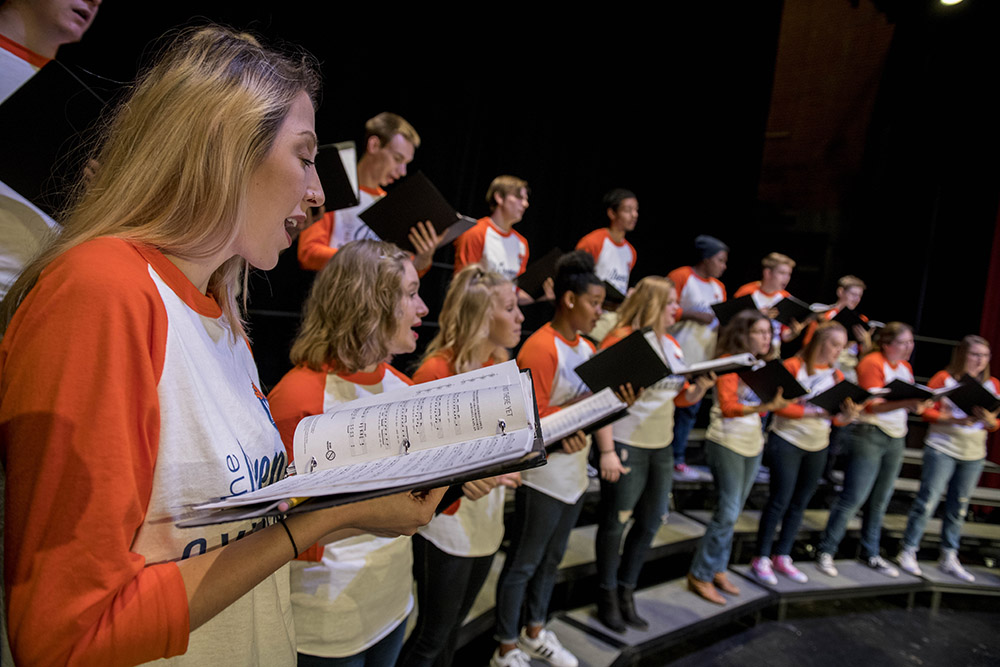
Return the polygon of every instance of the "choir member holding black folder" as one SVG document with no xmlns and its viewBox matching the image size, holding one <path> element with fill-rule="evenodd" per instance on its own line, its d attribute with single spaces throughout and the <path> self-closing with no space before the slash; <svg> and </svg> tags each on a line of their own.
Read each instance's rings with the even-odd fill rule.
<svg viewBox="0 0 1000 667">
<path fill-rule="evenodd" d="M 698 403 L 715 380 L 714 374 L 702 375 L 692 382 L 670 372 L 671 366 L 683 366 L 683 354 L 678 343 L 666 332 L 675 322 L 678 306 L 676 289 L 668 278 L 646 277 L 641 280 L 619 309 L 619 324 L 602 342 L 602 351 L 577 370 L 594 390 L 599 387 L 584 374 L 584 367 L 606 362 L 604 370 L 610 373 L 617 368 L 619 376 L 610 382 L 616 384 L 624 381 L 623 372 L 634 388 L 643 390 L 625 417 L 613 423 L 614 448 L 600 453 L 601 499 L 596 542 L 597 567 L 599 580 L 598 617 L 605 626 L 616 632 L 624 632 L 626 625 L 640 629 L 648 629 L 648 623 L 638 614 L 633 595 L 646 554 L 653 538 L 669 513 L 669 501 L 673 478 L 673 452 L 672 448 L 674 407 Z M 634 521 L 622 548 L 622 535 L 630 517 Z"/>
<path fill-rule="evenodd" d="M 996 431 L 1000 425 L 996 419 L 1000 410 L 1000 382 L 990 375 L 991 350 L 988 341 L 980 336 L 965 336 L 955 350 L 949 365 L 930 379 L 929 388 L 952 387 L 956 389 L 924 412 L 924 420 L 932 422 L 926 435 L 920 488 L 910 510 L 897 561 L 902 569 L 912 574 L 921 575 L 916 556 L 927 522 L 934 514 L 942 495 L 946 495 L 939 565 L 941 571 L 966 582 L 973 582 L 975 577 L 962 566 L 958 559 L 960 533 L 971 495 L 984 465 L 987 431 Z"/>
<path fill-rule="evenodd" d="M 511 543 L 497 586 L 496 620 L 498 646 L 490 663 L 496 667 L 525 664 L 528 656 L 547 660 L 553 664 L 576 665 L 576 659 L 544 625 L 559 563 L 581 510 L 588 481 L 586 469 L 590 439 L 579 431 L 563 440 L 562 451 L 551 455 L 546 466 L 522 474 L 523 483 L 516 493 Z M 539 414 L 544 418 L 588 392 L 574 369 L 595 353 L 594 345 L 581 334 L 589 332 L 597 322 L 605 296 L 603 282 L 595 275 L 593 258 L 585 252 L 577 251 L 565 255 L 559 262 L 555 279 L 556 310 L 553 319 L 532 335 L 522 347 L 517 360 L 520 368 L 531 368 Z M 597 431 L 593 436 L 601 452 L 614 450 L 610 426 Z M 526 604 L 526 626 L 521 627 L 522 607 Z"/>
<path fill-rule="evenodd" d="M 688 575 L 688 586 L 695 593 L 713 603 L 724 605 L 728 601 L 719 592 L 737 596 L 740 589 L 726 576 L 735 524 L 754 482 L 760 465 L 763 449 L 761 414 L 781 410 L 789 404 L 778 387 L 773 398 L 763 402 L 737 374 L 728 374 L 719 378 L 706 434 L 705 455 L 712 473 L 718 500 L 716 511 L 699 544 Z M 755 308 L 738 313 L 720 333 L 719 352 L 723 355 L 749 352 L 760 358 L 766 358 L 772 349 L 772 329 L 770 319 Z"/>
<path fill-rule="evenodd" d="M 843 427 L 857 416 L 859 405 L 848 397 L 832 408 L 823 408 L 805 401 L 797 401 L 776 412 L 770 426 L 768 445 L 770 461 L 770 494 L 761 515 L 757 539 L 758 552 L 751 564 L 754 575 L 765 584 L 777 585 L 775 571 L 799 583 L 807 582 L 807 576 L 793 564 L 790 554 L 806 508 L 815 491 L 826 463 L 832 422 Z M 798 355 L 781 362 L 792 379 L 812 396 L 843 384 L 843 374 L 832 366 L 847 343 L 847 332 L 839 323 L 827 322 L 819 326 L 809 343 Z M 780 523 L 781 533 L 776 545 L 773 539 Z"/>
<path fill-rule="evenodd" d="M 833 506 L 817 551 L 817 569 L 829 576 L 839 575 L 832 558 L 845 534 L 848 522 L 862 506 L 866 503 L 861 532 L 861 558 L 869 567 L 889 577 L 898 577 L 898 570 L 880 555 L 881 524 L 901 468 L 909 413 L 922 413 L 931 403 L 920 399 L 890 400 L 879 399 L 871 402 L 854 423 L 844 430 L 850 457 L 844 480 L 844 488 Z M 876 343 L 878 349 L 863 357 L 857 368 L 860 387 L 869 390 L 883 388 L 895 379 L 913 383 L 913 372 L 907 360 L 913 352 L 914 341 L 911 326 L 898 322 L 891 322 L 879 331 Z"/>
</svg>

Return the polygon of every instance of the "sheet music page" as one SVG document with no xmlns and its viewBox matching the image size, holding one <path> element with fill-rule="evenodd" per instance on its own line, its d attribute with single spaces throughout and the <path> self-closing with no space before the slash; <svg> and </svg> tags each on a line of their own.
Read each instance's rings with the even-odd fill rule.
<svg viewBox="0 0 1000 667">
<path fill-rule="evenodd" d="M 521 375 L 513 361 L 495 366 L 351 402 L 329 412 L 303 419 L 296 429 L 293 446 L 298 474 L 398 455 L 523 429 L 530 424 Z"/>
<path fill-rule="evenodd" d="M 198 506 L 198 509 L 216 509 L 288 498 L 327 495 L 334 493 L 350 493 L 397 486 L 418 487 L 433 480 L 497 464 L 516 460 L 530 452 L 534 437 L 533 429 L 523 428 L 518 431 L 489 437 L 470 442 L 462 442 L 429 449 L 406 455 L 370 460 L 358 465 L 340 466 L 292 476 L 254 492 Z"/>
<path fill-rule="evenodd" d="M 710 371 L 720 368 L 752 367 L 757 364 L 758 360 L 751 353 L 743 353 L 741 354 L 700 362 L 677 368 L 667 359 L 668 366 L 670 367 L 672 374 L 681 375 L 687 375 Z"/>
<path fill-rule="evenodd" d="M 577 431 L 616 412 L 626 408 L 626 404 L 619 399 L 610 388 L 606 387 L 599 392 L 589 397 L 542 418 L 541 423 L 544 442 L 546 446 L 556 442 Z"/>
</svg>

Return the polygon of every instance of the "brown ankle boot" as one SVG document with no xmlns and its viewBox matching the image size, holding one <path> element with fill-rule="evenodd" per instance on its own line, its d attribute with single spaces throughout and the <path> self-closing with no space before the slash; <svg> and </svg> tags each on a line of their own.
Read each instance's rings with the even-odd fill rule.
<svg viewBox="0 0 1000 667">
<path fill-rule="evenodd" d="M 706 600 L 719 605 L 726 605 L 727 601 L 716 589 L 712 582 L 702 581 L 697 579 L 690 573 L 687 574 L 687 582 L 689 590 Z"/>
<path fill-rule="evenodd" d="M 740 595 L 740 589 L 734 584 L 730 580 L 725 572 L 718 572 L 713 579 L 714 586 L 725 593 L 732 595 Z"/>
</svg>

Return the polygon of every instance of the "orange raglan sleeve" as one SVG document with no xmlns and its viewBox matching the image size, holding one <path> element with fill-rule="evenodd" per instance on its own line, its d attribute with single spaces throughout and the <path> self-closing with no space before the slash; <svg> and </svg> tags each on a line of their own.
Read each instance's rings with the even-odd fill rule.
<svg viewBox="0 0 1000 667">
<path fill-rule="evenodd" d="M 166 313 L 144 261 L 134 248 L 117 239 L 102 239 L 71 250 L 52 263 L 18 310 L 0 348 L 0 454 L 6 475 L 4 544 L 5 552 L 4 584 L 9 638 L 15 662 L 21 665 L 103 665 L 136 664 L 185 652 L 190 623 L 184 583 L 175 562 L 151 564 L 130 549 L 144 518 L 151 492 L 159 442 L 160 415 L 157 388 L 163 369 L 167 331 Z"/>
<path fill-rule="evenodd" d="M 294 432 L 299 422 L 305 417 L 323 413 L 324 393 L 327 373 L 320 371 L 316 371 L 303 366 L 297 366 L 288 372 L 268 394 L 268 404 L 286 451 L 289 461 L 293 460 Z M 323 546 L 319 544 L 314 544 L 299 553 L 298 560 L 317 562 L 322 558 Z"/>
<path fill-rule="evenodd" d="M 667 278 L 673 283 L 677 293 L 678 301 L 680 302 L 684 287 L 691 274 L 691 267 L 687 266 L 675 268 L 667 274 Z M 683 309 L 679 307 L 675 316 L 679 322 L 683 313 Z"/>
<path fill-rule="evenodd" d="M 760 283 L 752 282 L 743 285 L 738 288 L 734 294 L 732 298 L 736 299 L 749 294 L 753 294 L 757 289 Z"/>
<path fill-rule="evenodd" d="M 456 274 L 463 268 L 468 265 L 478 263 L 482 258 L 485 239 L 485 233 L 486 227 L 478 222 L 475 226 L 467 230 L 456 239 L 454 244 L 455 248 L 455 259 L 454 270 Z"/>
<path fill-rule="evenodd" d="M 728 373 L 720 377 L 716 384 L 716 389 L 719 407 L 722 413 L 723 417 L 730 418 L 743 416 L 743 404 L 740 403 L 738 394 L 739 376 L 735 373 Z"/>
<path fill-rule="evenodd" d="M 884 373 L 881 361 L 881 355 L 877 353 L 866 355 L 857 365 L 858 385 L 867 390 L 884 387 L 885 383 Z"/>
<path fill-rule="evenodd" d="M 275 386 L 268 395 L 268 404 L 285 448 L 289 461 L 293 460 L 293 443 L 295 428 L 304 417 L 323 413 L 323 399 L 327 373 L 310 369 L 304 366 L 297 366 L 288 372 Z"/>
<path fill-rule="evenodd" d="M 558 358 L 554 343 L 549 333 L 543 328 L 531 336 L 524 344 L 517 358 L 517 364 L 520 369 L 530 369 L 539 415 L 543 417 L 558 411 L 561 407 L 550 404 L 553 385 L 557 370 Z"/>
<path fill-rule="evenodd" d="M 882 388 L 885 384 L 885 378 L 882 362 L 881 364 L 882 356 L 878 353 L 871 353 L 861 359 L 857 367 L 858 385 L 864 389 L 869 390 L 875 388 Z M 867 412 L 871 412 L 870 405 L 864 409 Z"/>
<path fill-rule="evenodd" d="M 435 354 L 424 361 L 413 375 L 412 379 L 415 384 L 418 384 L 448 377 L 454 374 L 451 370 L 448 360 L 442 355 Z"/>
<path fill-rule="evenodd" d="M 300 266 L 305 270 L 319 271 L 326 265 L 336 252 L 336 249 L 330 246 L 330 242 L 335 222 L 335 210 L 327 213 L 312 225 L 299 234 L 297 255 Z"/>
<path fill-rule="evenodd" d="M 603 238 L 599 233 L 600 230 L 596 230 L 587 234 L 579 240 L 575 248 L 577 250 L 581 250 L 586 252 L 592 256 L 595 262 L 597 262 L 603 245 Z"/>
</svg>

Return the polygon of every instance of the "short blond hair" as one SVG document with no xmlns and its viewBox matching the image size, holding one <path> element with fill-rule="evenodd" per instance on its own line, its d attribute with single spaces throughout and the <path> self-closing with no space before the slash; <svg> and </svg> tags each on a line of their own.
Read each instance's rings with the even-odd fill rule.
<svg viewBox="0 0 1000 667">
<path fill-rule="evenodd" d="M 838 280 L 838 289 L 847 289 L 857 287 L 863 290 L 866 290 L 866 284 L 859 278 L 853 275 L 845 275 Z"/>
<path fill-rule="evenodd" d="M 510 175 L 502 175 L 493 179 L 487 191 L 485 199 L 489 206 L 491 212 L 495 211 L 497 204 L 495 200 L 495 195 L 500 194 L 502 199 L 508 195 L 519 193 L 522 188 L 527 190 L 528 184 L 526 180 Z"/>
<path fill-rule="evenodd" d="M 329 370 L 332 366 L 339 372 L 355 372 L 386 359 L 390 354 L 390 343 L 399 328 L 400 305 L 403 294 L 403 275 L 409 256 L 393 244 L 380 241 L 360 240 L 343 245 L 317 276 L 303 307 L 303 316 L 299 331 L 292 345 L 290 356 L 292 363 L 318 371 Z"/>
<path fill-rule="evenodd" d="M 787 265 L 791 268 L 794 269 L 796 262 L 786 255 L 775 252 L 770 253 L 762 259 L 762 268 L 767 269 L 773 269 L 780 265 Z"/>
<path fill-rule="evenodd" d="M 419 135 L 413 126 L 401 116 L 391 112 L 383 112 L 365 121 L 366 142 L 372 136 L 378 137 L 380 144 L 384 146 L 389 143 L 396 134 L 401 135 L 416 148 L 420 147 L 421 140 Z"/>
<path fill-rule="evenodd" d="M 513 284 L 499 273 L 488 271 L 477 265 L 469 265 L 456 274 L 447 291 L 438 320 L 439 331 L 427 348 L 422 362 L 435 355 L 446 353 L 450 355 L 452 366 L 457 374 L 476 369 L 481 361 L 473 357 L 483 342 L 489 338 L 493 309 L 500 289 L 513 289 Z M 506 361 L 509 355 L 503 347 L 492 350 L 491 358 L 495 363 Z"/>
</svg>

